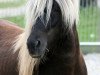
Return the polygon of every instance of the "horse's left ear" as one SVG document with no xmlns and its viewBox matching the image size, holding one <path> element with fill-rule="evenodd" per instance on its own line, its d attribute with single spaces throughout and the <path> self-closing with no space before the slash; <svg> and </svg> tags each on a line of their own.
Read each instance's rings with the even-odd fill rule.
<svg viewBox="0 0 100 75">
<path fill-rule="evenodd" d="M 74 33 L 78 33 L 77 30 L 77 23 L 78 22 L 74 21 L 72 29 Z"/>
<path fill-rule="evenodd" d="M 72 29 L 75 39 L 76 48 L 79 48 L 79 38 L 77 28 L 77 24 L 75 20 L 72 28 Z"/>
<path fill-rule="evenodd" d="M 73 28 L 76 28 L 77 24 L 77 23 L 76 19 L 73 24 Z"/>
</svg>

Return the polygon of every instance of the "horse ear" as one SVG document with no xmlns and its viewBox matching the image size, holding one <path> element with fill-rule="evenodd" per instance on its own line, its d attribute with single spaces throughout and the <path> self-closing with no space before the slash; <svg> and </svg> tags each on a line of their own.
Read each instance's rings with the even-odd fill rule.
<svg viewBox="0 0 100 75">
<path fill-rule="evenodd" d="M 74 22 L 74 26 L 73 24 L 72 30 L 75 38 L 75 47 L 78 48 L 79 48 L 79 38 L 77 29 L 77 25 L 75 24 L 77 24 L 75 20 Z"/>
</svg>

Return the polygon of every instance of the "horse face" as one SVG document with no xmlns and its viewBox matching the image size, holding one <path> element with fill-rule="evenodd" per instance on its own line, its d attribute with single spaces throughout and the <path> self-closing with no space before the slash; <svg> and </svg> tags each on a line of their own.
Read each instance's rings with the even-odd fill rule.
<svg viewBox="0 0 100 75">
<path fill-rule="evenodd" d="M 44 56 L 45 53 L 48 48 L 47 48 L 49 44 L 49 43 L 53 41 L 54 43 L 54 40 L 53 40 L 56 36 L 57 32 L 59 35 L 58 31 L 61 26 L 62 21 L 62 17 L 61 14 L 62 16 L 61 11 L 59 5 L 55 2 L 54 1 L 51 13 L 50 18 L 47 24 L 45 26 L 45 15 L 44 15 L 42 20 L 40 17 L 37 19 L 35 24 L 32 28 L 31 33 L 27 41 L 27 45 L 30 55 L 34 58 L 38 58 L 39 56 L 39 58 Z M 44 14 L 46 14 L 46 10 L 44 10 Z"/>
</svg>

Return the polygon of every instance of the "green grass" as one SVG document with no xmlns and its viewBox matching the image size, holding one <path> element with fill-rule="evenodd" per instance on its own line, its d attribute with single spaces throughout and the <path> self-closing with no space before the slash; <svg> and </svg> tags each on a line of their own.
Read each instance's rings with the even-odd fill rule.
<svg viewBox="0 0 100 75">
<path fill-rule="evenodd" d="M 23 16 L 11 17 L 4 18 L 2 19 L 8 20 L 15 23 L 21 27 L 24 27 L 25 26 L 24 21 L 24 14 Z"/>
<path fill-rule="evenodd" d="M 21 0 L 17 2 L 12 2 L 0 3 L 0 8 L 5 8 L 12 7 L 16 7 L 20 6 L 25 3 L 26 0 Z"/>
</svg>

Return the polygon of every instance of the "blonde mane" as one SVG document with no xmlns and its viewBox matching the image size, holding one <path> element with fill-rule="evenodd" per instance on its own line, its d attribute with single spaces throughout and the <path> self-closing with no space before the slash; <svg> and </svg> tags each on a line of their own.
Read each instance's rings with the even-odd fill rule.
<svg viewBox="0 0 100 75">
<path fill-rule="evenodd" d="M 18 59 L 19 63 L 18 62 L 19 68 L 19 75 L 32 75 L 34 66 L 36 63 L 37 59 L 32 58 L 29 54 L 28 51 L 26 43 L 31 31 L 32 26 L 34 25 L 38 17 L 43 16 L 44 14 L 44 10 L 46 7 L 47 11 L 46 17 L 47 23 L 50 17 L 52 7 L 53 3 L 53 0 L 29 0 L 27 4 L 26 17 L 26 24 L 24 32 L 20 35 L 18 36 L 16 41 L 14 42 L 16 42 L 14 46 L 15 52 L 18 51 L 19 51 Z M 78 7 L 79 3 L 79 0 L 54 0 L 59 4 L 62 14 L 62 19 L 64 20 L 66 27 L 67 27 L 71 28 L 73 25 L 74 21 L 78 22 L 78 18 L 79 6 Z M 68 26 L 69 24 L 71 26 Z"/>
</svg>

